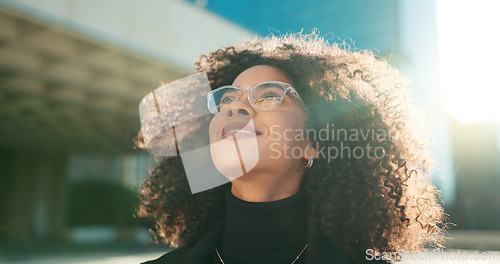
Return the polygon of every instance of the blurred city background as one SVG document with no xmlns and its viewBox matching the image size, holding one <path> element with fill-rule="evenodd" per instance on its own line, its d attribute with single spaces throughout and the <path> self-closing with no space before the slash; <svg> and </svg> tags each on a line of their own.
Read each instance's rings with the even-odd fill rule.
<svg viewBox="0 0 500 264">
<path fill-rule="evenodd" d="M 441 191 L 446 212 L 453 223 L 446 246 L 450 249 L 500 251 L 500 85 L 496 78 L 500 68 L 498 28 L 500 6 L 498 1 L 410 0 L 289 0 L 285 1 L 169 0 L 0 0 L 0 263 L 137 263 L 158 257 L 169 250 L 168 246 L 152 244 L 148 230 L 152 223 L 133 217 L 140 185 L 156 162 L 151 155 L 134 147 L 134 139 L 140 127 L 138 104 L 142 97 L 159 86 L 162 80 L 173 80 L 192 73 L 192 64 L 200 56 L 223 46 L 244 41 L 254 36 L 316 30 L 332 42 L 345 40 L 356 49 L 370 49 L 403 71 L 411 80 L 411 89 L 415 91 L 415 100 L 426 112 L 435 136 L 432 147 L 440 167 L 432 174 L 432 180 Z M 500 263 L 498 259 L 480 263 Z"/>
</svg>

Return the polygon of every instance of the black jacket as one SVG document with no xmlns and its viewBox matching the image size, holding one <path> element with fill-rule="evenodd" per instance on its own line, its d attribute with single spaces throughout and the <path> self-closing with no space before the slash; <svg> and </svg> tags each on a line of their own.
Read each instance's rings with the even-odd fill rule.
<svg viewBox="0 0 500 264">
<path fill-rule="evenodd" d="M 215 254 L 215 250 L 220 240 L 221 234 L 224 228 L 225 220 L 224 218 L 220 218 L 197 242 L 194 246 L 189 247 L 185 246 L 180 248 L 175 249 L 165 254 L 157 259 L 141 263 L 142 264 L 210 264 Z M 356 259 L 350 259 L 341 251 L 331 246 L 328 241 L 309 235 L 308 240 L 309 245 L 306 252 L 305 258 L 305 264 L 343 264 L 366 263 L 389 263 L 384 261 L 378 261 L 374 260 L 370 261 L 366 260 L 366 256 L 361 255 Z"/>
</svg>

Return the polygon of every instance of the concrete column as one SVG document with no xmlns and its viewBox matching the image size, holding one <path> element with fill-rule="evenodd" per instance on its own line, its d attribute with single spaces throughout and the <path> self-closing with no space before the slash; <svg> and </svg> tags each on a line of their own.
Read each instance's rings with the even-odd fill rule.
<svg viewBox="0 0 500 264">
<path fill-rule="evenodd" d="M 9 191 L 10 195 L 9 201 L 10 207 L 7 214 L 6 236 L 8 241 L 15 243 L 28 242 L 34 238 L 34 218 L 33 214 L 35 205 L 36 182 L 33 177 L 36 173 L 36 170 L 39 165 L 39 155 L 29 152 L 14 151 L 9 158 L 10 162 L 7 175 L 12 179 Z"/>
<path fill-rule="evenodd" d="M 24 150 L 24 151 L 14 151 L 11 156 L 6 158 L 10 163 L 8 167 L 1 170 L 7 172 L 6 175 L 10 179 L 10 186 L 6 188 L 9 193 L 7 202 L 9 205 L 6 221 L 5 230 L 5 236 L 9 242 L 18 243 L 28 243 L 33 240 L 42 240 L 59 238 L 63 230 L 66 216 L 65 210 L 67 201 L 66 160 L 66 155 L 59 153 L 47 153 Z"/>
</svg>

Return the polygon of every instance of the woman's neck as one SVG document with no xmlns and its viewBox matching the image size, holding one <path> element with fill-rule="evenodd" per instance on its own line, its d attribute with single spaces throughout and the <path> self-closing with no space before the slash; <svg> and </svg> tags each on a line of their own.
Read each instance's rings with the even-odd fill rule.
<svg viewBox="0 0 500 264">
<path fill-rule="evenodd" d="M 300 187 L 300 182 L 297 184 L 285 184 L 269 186 L 269 185 L 260 184 L 256 186 L 255 184 L 245 184 L 245 182 L 237 182 L 233 181 L 231 189 L 231 193 L 238 198 L 245 201 L 252 202 L 266 202 L 280 200 L 291 196 L 295 194 L 299 191 Z"/>
<path fill-rule="evenodd" d="M 279 178 L 280 177 L 258 177 L 251 175 L 244 175 L 232 181 L 231 193 L 236 197 L 242 200 L 252 202 L 264 202 L 280 200 L 291 196 L 297 193 L 301 187 L 302 175 L 297 175 Z"/>
</svg>

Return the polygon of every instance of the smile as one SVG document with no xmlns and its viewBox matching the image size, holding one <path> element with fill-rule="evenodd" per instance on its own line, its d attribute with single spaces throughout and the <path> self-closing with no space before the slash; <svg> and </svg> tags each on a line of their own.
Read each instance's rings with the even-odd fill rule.
<svg viewBox="0 0 500 264">
<path fill-rule="evenodd" d="M 242 130 L 234 129 L 229 131 L 223 135 L 223 138 L 226 138 L 236 133 L 243 133 L 245 134 L 257 136 L 257 134 L 253 132 L 246 130 Z"/>
<path fill-rule="evenodd" d="M 221 133 L 222 139 L 224 139 L 237 133 L 239 133 L 238 136 L 258 136 L 262 134 L 259 130 L 256 129 L 252 126 L 247 126 L 247 124 L 243 123 L 231 123 L 222 129 Z"/>
</svg>

